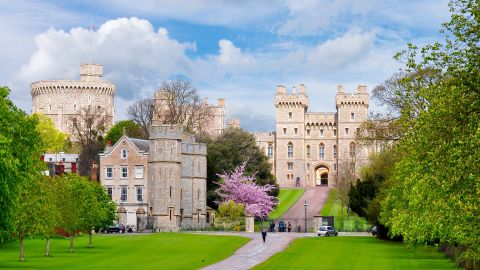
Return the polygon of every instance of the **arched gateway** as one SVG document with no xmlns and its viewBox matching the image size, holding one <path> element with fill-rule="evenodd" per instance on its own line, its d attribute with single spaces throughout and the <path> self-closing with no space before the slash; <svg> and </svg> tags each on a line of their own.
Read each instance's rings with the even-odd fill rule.
<svg viewBox="0 0 480 270">
<path fill-rule="evenodd" d="M 315 168 L 315 185 L 319 186 L 320 185 L 328 185 L 328 178 L 329 168 L 325 165 L 320 165 Z"/>
</svg>

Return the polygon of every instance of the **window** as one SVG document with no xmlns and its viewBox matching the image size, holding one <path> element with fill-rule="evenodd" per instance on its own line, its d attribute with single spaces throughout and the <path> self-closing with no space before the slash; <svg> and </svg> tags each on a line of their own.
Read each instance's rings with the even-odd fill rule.
<svg viewBox="0 0 480 270">
<path fill-rule="evenodd" d="M 292 112 L 289 112 L 289 119 L 292 119 Z"/>
<path fill-rule="evenodd" d="M 106 173 L 105 178 L 108 179 L 112 179 L 113 177 L 113 167 L 106 167 Z"/>
<path fill-rule="evenodd" d="M 289 158 L 293 158 L 293 143 L 289 142 L 287 146 L 287 157 Z"/>
<path fill-rule="evenodd" d="M 307 158 L 310 158 L 311 154 L 311 149 L 310 145 L 307 145 L 306 151 L 307 153 Z"/>
<path fill-rule="evenodd" d="M 355 113 L 353 112 L 351 112 L 351 120 L 354 120 L 355 118 Z"/>
<path fill-rule="evenodd" d="M 121 151 L 121 158 L 123 159 L 127 159 L 128 153 L 128 152 L 126 148 L 123 148 Z"/>
<path fill-rule="evenodd" d="M 345 128 L 345 135 L 348 135 L 349 133 L 349 128 Z"/>
<path fill-rule="evenodd" d="M 269 159 L 273 159 L 273 146 L 274 145 L 270 144 L 268 146 L 268 157 Z"/>
<path fill-rule="evenodd" d="M 169 212 L 169 217 L 171 221 L 172 219 L 172 209 L 170 209 Z"/>
<path fill-rule="evenodd" d="M 354 158 L 356 154 L 355 151 L 355 144 L 352 142 L 350 145 L 350 158 Z"/>
<path fill-rule="evenodd" d="M 310 136 L 310 129 L 307 129 L 307 136 Z"/>
<path fill-rule="evenodd" d="M 172 186 L 169 187 L 169 193 L 171 199 L 172 196 Z"/>
<path fill-rule="evenodd" d="M 310 163 L 307 163 L 307 170 L 310 170 Z"/>
<path fill-rule="evenodd" d="M 121 178 L 124 179 L 128 178 L 128 167 L 124 166 L 122 166 L 121 169 Z"/>
<path fill-rule="evenodd" d="M 127 188 L 126 186 L 122 186 L 121 188 L 121 192 L 120 201 L 122 202 L 126 202 L 127 200 Z"/>
<path fill-rule="evenodd" d="M 334 171 L 338 170 L 337 169 L 337 164 L 335 162 L 334 167 Z"/>
<path fill-rule="evenodd" d="M 360 134 L 360 128 L 356 128 L 356 134 Z"/>
<path fill-rule="evenodd" d="M 294 170 L 293 169 L 293 162 L 288 162 L 287 165 L 287 169 L 290 171 Z"/>
<path fill-rule="evenodd" d="M 294 132 L 296 136 L 297 135 L 298 129 L 296 128 L 294 128 Z"/>
<path fill-rule="evenodd" d="M 111 201 L 113 197 L 113 188 L 112 186 L 108 186 L 107 189 L 107 193 L 110 198 Z"/>
<path fill-rule="evenodd" d="M 290 180 L 290 174 L 287 174 L 287 180 Z"/>
<path fill-rule="evenodd" d="M 137 202 L 143 202 L 143 186 L 136 186 L 136 192 Z"/>
<path fill-rule="evenodd" d="M 333 135 L 336 136 L 337 136 L 337 130 L 335 128 L 333 131 Z"/>
<path fill-rule="evenodd" d="M 320 131 L 320 136 L 323 137 L 324 136 L 324 132 L 322 128 Z"/>
<path fill-rule="evenodd" d="M 283 128 L 283 134 L 286 135 L 287 129 L 285 128 Z"/>
<path fill-rule="evenodd" d="M 320 159 L 324 159 L 325 146 L 322 142 L 319 147 L 319 157 Z"/>
<path fill-rule="evenodd" d="M 337 147 L 335 144 L 333 147 L 333 158 L 336 159 L 337 157 Z"/>
<path fill-rule="evenodd" d="M 143 179 L 144 177 L 144 166 L 135 166 L 135 178 L 138 179 Z"/>
</svg>

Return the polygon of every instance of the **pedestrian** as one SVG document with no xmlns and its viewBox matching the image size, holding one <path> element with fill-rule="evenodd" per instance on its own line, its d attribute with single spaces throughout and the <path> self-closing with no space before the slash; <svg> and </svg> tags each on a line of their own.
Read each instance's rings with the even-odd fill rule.
<svg viewBox="0 0 480 270">
<path fill-rule="evenodd" d="M 290 222 L 288 222 L 288 227 L 287 225 L 288 232 L 291 232 L 292 226 Z"/>
<path fill-rule="evenodd" d="M 262 237 L 264 244 L 266 240 L 267 233 L 265 229 L 263 229 L 261 235 L 262 233 Z"/>
<path fill-rule="evenodd" d="M 275 230 L 275 223 L 272 221 L 270 224 L 270 232 L 273 232 L 274 234 Z"/>
</svg>

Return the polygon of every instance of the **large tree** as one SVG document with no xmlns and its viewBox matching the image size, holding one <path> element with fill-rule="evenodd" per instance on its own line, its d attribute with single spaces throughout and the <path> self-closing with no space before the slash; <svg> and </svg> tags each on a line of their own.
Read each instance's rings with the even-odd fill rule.
<svg viewBox="0 0 480 270">
<path fill-rule="evenodd" d="M 480 83 L 480 2 L 472 0 L 452 0 L 450 4 L 451 12 L 451 20 L 443 25 L 445 36 L 445 42 L 428 45 L 420 50 L 415 45 L 409 45 L 408 49 L 397 56 L 405 63 L 405 71 L 409 74 L 419 74 L 425 70 L 433 70 L 434 79 L 423 80 L 421 76 L 405 79 L 405 84 L 419 100 L 423 100 L 420 106 L 401 108 L 399 122 L 403 136 L 397 145 L 395 154 L 398 158 L 392 176 L 386 180 L 385 198 L 381 204 L 380 220 L 389 226 L 393 235 L 402 235 L 408 243 L 424 243 L 434 241 L 448 242 L 452 245 L 461 244 L 464 249 L 463 258 L 480 260 L 480 233 L 478 229 L 480 222 L 480 187 L 480 150 Z M 422 80 L 420 87 L 416 80 Z"/>
<path fill-rule="evenodd" d="M 148 128 L 152 123 L 163 124 L 181 124 L 186 131 L 197 133 L 203 131 L 211 119 L 212 112 L 209 106 L 200 96 L 197 90 L 190 81 L 178 80 L 172 81 L 164 81 L 156 92 L 153 99 L 150 98 L 137 101 L 126 110 L 130 120 L 134 121 L 137 125 L 141 126 L 144 134 L 148 137 Z"/>
<path fill-rule="evenodd" d="M 73 130 L 73 140 L 77 141 L 80 147 L 80 153 L 79 174 L 83 176 L 90 176 L 91 172 L 91 166 L 94 161 L 98 164 L 98 154 L 103 148 L 103 137 L 113 120 L 106 114 L 104 108 L 88 106 L 81 109 L 80 114 L 71 118 Z"/>
<path fill-rule="evenodd" d="M 24 112 L 16 107 L 8 97 L 10 90 L 6 87 L 0 87 L 0 187 L 0 241 L 10 237 L 10 233 L 13 229 L 13 223 L 17 209 L 17 204 L 21 186 L 40 170 L 41 162 L 40 164 L 41 143 L 40 136 L 36 129 L 37 119 L 28 115 Z"/>
<path fill-rule="evenodd" d="M 58 130 L 55 126 L 51 118 L 41 113 L 37 113 L 33 115 L 38 119 L 37 130 L 40 135 L 43 147 L 43 151 L 49 153 L 58 153 L 65 150 L 67 147 L 68 135 Z"/>
<path fill-rule="evenodd" d="M 260 185 L 270 184 L 276 187 L 270 191 L 269 195 L 277 196 L 279 191 L 278 185 L 274 176 L 271 172 L 271 165 L 268 161 L 268 157 L 264 153 L 257 145 L 254 137 L 251 133 L 239 128 L 228 128 L 216 138 L 212 138 L 207 135 L 200 136 L 200 141 L 207 143 L 208 148 L 207 157 L 207 188 L 208 192 L 207 199 L 209 206 L 216 207 L 215 201 L 218 197 L 215 191 L 218 187 L 219 175 L 228 171 L 232 171 L 238 166 L 246 162 L 245 173 L 250 176 L 255 175 L 255 182 Z"/>
</svg>

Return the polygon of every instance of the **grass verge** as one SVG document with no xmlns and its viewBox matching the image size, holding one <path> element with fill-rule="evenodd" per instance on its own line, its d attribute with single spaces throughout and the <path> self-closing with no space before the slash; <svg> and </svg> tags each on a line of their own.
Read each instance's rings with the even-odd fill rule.
<svg viewBox="0 0 480 270">
<path fill-rule="evenodd" d="M 18 262 L 19 246 L 18 241 L 0 245 L 0 269 L 197 269 L 217 262 L 233 254 L 235 250 L 248 242 L 248 237 L 203 235 L 183 233 L 158 233 L 156 234 L 128 235 L 94 235 L 93 248 L 87 248 L 88 242 L 88 237 L 84 236 L 75 239 L 75 253 L 69 253 L 69 241 L 65 239 L 52 239 L 51 244 L 51 257 L 44 257 L 45 241 L 38 239 L 25 240 L 25 262 Z"/>
<path fill-rule="evenodd" d="M 364 218 L 360 217 L 355 213 L 347 213 L 347 207 L 342 208 L 341 203 L 336 196 L 336 190 L 332 189 L 330 192 L 326 202 L 320 214 L 320 215 L 325 216 L 334 216 L 334 220 L 336 229 L 340 231 L 365 231 L 369 230 L 371 226 Z"/>
<path fill-rule="evenodd" d="M 281 189 L 278 197 L 279 203 L 275 210 L 270 213 L 269 218 L 270 219 L 274 219 L 274 220 L 279 218 L 292 206 L 293 206 L 304 193 L 306 189 Z"/>
<path fill-rule="evenodd" d="M 303 238 L 295 240 L 284 252 L 278 253 L 253 269 L 320 269 L 324 270 L 333 269 L 443 269 L 457 269 L 454 263 L 440 253 L 433 247 L 417 247 L 409 248 L 404 244 L 397 242 L 382 241 L 372 237 L 317 237 L 313 238 Z"/>
</svg>

